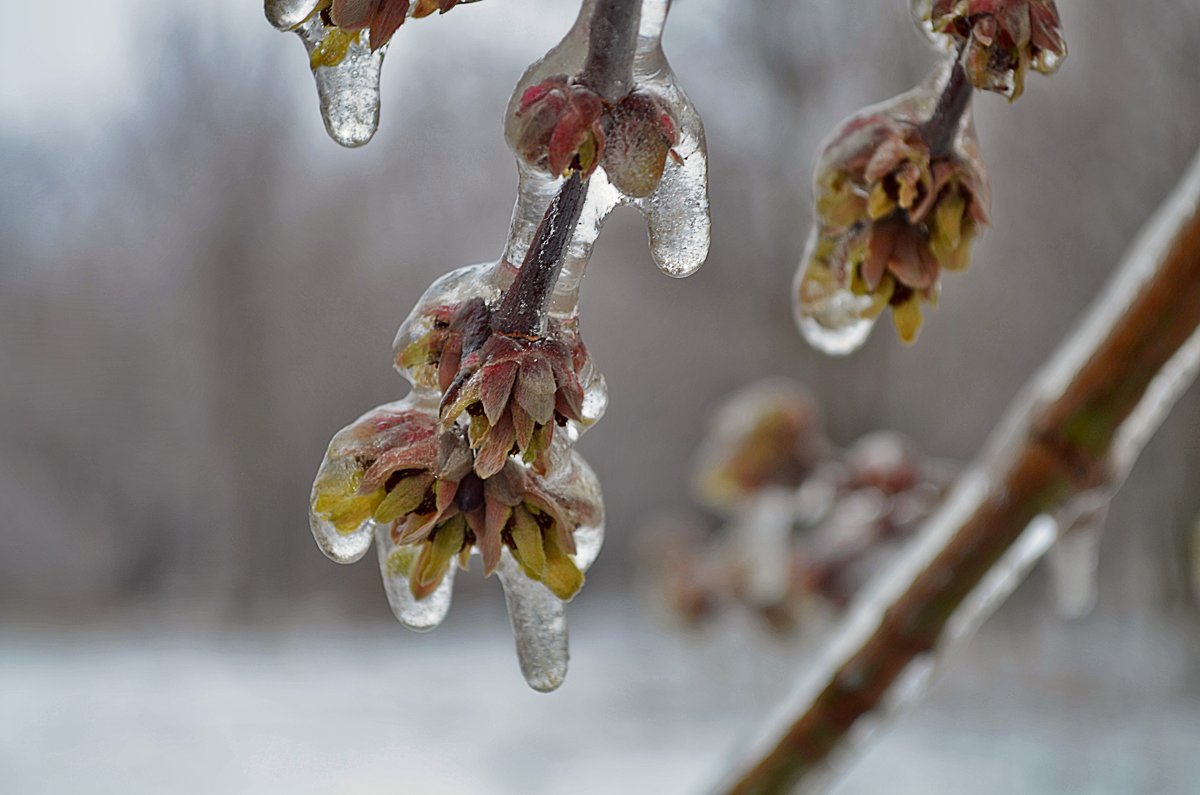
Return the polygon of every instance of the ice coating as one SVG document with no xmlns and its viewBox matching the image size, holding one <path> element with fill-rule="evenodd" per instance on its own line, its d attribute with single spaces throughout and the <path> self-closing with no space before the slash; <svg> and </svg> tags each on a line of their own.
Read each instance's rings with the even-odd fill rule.
<svg viewBox="0 0 1200 795">
<path fill-rule="evenodd" d="M 815 221 L 793 284 L 793 310 L 798 327 L 809 344 L 828 355 L 843 356 L 852 353 L 864 344 L 885 307 L 878 306 L 874 295 L 856 292 L 851 286 L 855 279 L 854 267 L 845 262 L 845 241 L 855 230 L 838 231 L 830 228 L 815 210 Z M 864 145 L 864 137 L 870 130 L 870 120 L 876 118 L 891 119 L 907 125 L 920 125 L 931 118 L 944 88 L 950 79 L 953 62 L 947 61 L 938 65 L 920 85 L 910 91 L 860 111 L 842 122 L 823 142 L 814 177 L 814 205 L 819 205 L 824 189 L 821 183 L 850 153 Z M 974 166 L 979 173 L 984 173 L 971 113 L 969 108 L 962 116 L 948 154 Z M 933 293 L 935 297 L 940 285 L 934 285 Z"/>
<path fill-rule="evenodd" d="M 376 527 L 376 540 L 381 576 L 389 604 L 395 616 L 404 626 L 417 631 L 428 631 L 441 624 L 450 610 L 456 565 L 452 564 L 441 582 L 432 594 L 422 599 L 415 598 L 412 593 L 407 573 L 417 555 L 415 546 L 398 546 L 393 544 L 388 527 Z"/>
<path fill-rule="evenodd" d="M 644 0 L 633 69 L 636 88 L 654 94 L 668 109 L 676 125 L 679 139 L 673 150 L 680 160 L 669 158 L 660 185 L 648 197 L 637 199 L 624 195 L 611 184 L 601 166 L 591 176 L 586 204 L 574 238 L 568 249 L 550 312 L 565 316 L 574 313 L 581 279 L 594 243 L 605 220 L 616 207 L 626 203 L 638 208 L 648 220 L 652 258 L 664 273 L 677 278 L 693 274 L 706 259 L 710 240 L 710 222 L 707 186 L 707 154 L 702 121 L 675 78 L 661 48 L 661 36 L 669 6 L 668 0 Z M 512 96 L 506 114 L 506 138 L 515 152 L 518 133 L 516 114 L 524 91 L 553 76 L 578 74 L 587 56 L 589 26 L 596 0 L 585 0 L 574 26 L 561 43 L 525 72 Z M 529 165 L 518 155 L 519 192 L 503 262 L 518 267 L 552 197 L 558 193 L 563 181 Z"/>
<path fill-rule="evenodd" d="M 951 36 L 934 31 L 930 18 L 932 4 L 932 0 L 910 0 L 910 12 L 914 23 L 932 47 L 940 53 L 952 53 L 956 47 Z"/>
<path fill-rule="evenodd" d="M 419 599 L 409 582 L 422 550 L 421 542 L 396 544 L 395 522 L 376 521 L 375 502 L 359 513 L 354 492 L 330 506 L 328 499 L 329 483 L 343 482 L 357 490 L 366 458 L 388 456 L 398 450 L 420 450 L 426 427 L 411 417 L 427 415 L 432 426 L 436 414 L 423 395 L 414 391 L 403 399 L 372 410 L 334 436 L 316 477 L 310 509 L 312 532 L 323 552 L 339 563 L 352 563 L 363 556 L 374 539 L 384 588 L 393 613 L 408 628 L 423 631 L 441 624 L 450 608 L 455 566 L 453 562 L 432 593 Z M 529 578 L 508 552 L 504 552 L 507 568 L 502 570 L 523 667 L 533 687 L 544 690 L 558 686 L 565 671 L 565 623 L 562 618 L 562 600 L 539 582 Z M 521 476 L 514 482 L 527 483 L 516 499 L 549 499 L 565 517 L 586 517 L 587 524 L 576 525 L 570 533 L 576 550 L 568 555 L 579 572 L 585 572 L 598 555 L 603 542 L 603 505 L 599 479 L 562 436 L 555 438 L 551 453 L 551 469 L 545 477 Z M 478 543 L 471 545 L 470 554 L 482 554 Z M 458 562 L 465 568 L 467 558 L 459 553 Z M 560 636 L 564 651 L 560 656 L 557 651 Z M 561 668 L 551 661 L 562 657 Z"/>
</svg>

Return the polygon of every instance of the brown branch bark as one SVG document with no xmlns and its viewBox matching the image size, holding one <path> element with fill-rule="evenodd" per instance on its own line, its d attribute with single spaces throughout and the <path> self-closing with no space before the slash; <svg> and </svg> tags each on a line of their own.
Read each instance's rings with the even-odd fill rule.
<svg viewBox="0 0 1200 795">
<path fill-rule="evenodd" d="M 1128 420 L 1156 428 L 1169 406 L 1145 407 L 1143 400 L 1174 400 L 1195 375 L 1200 322 L 1200 156 L 1177 192 L 1131 251 L 1127 261 L 1074 336 L 1066 342 L 998 430 L 988 450 L 944 506 L 925 526 L 900 566 L 903 575 L 880 586 L 862 602 L 833 646 L 850 651 L 832 657 L 817 673 L 816 686 L 804 693 L 740 769 L 715 791 L 732 795 L 784 793 L 818 778 L 862 718 L 882 713 L 908 668 L 937 650 L 946 640 L 948 622 L 1038 516 L 1058 511 L 1075 497 L 1118 485 L 1123 473 L 1113 470 L 1130 465 L 1150 435 L 1145 428 L 1122 434 Z M 1164 390 L 1163 379 L 1176 380 Z"/>
</svg>

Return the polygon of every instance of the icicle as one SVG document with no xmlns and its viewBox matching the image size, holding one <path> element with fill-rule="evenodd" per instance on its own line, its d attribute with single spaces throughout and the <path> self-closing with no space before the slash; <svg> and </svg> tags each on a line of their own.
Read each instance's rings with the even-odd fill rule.
<svg viewBox="0 0 1200 795">
<path fill-rule="evenodd" d="M 294 31 L 304 43 L 317 86 L 321 113 L 328 133 L 338 143 L 347 147 L 359 147 L 370 141 L 378 128 L 380 108 L 380 82 L 382 65 L 387 46 L 371 52 L 369 45 L 369 34 L 366 30 L 350 33 L 326 25 L 316 11 L 319 0 L 265 0 L 267 19 L 280 31 Z M 336 61 L 333 65 L 322 64 L 321 60 Z"/>
<path fill-rule="evenodd" d="M 344 58 L 334 66 L 316 65 L 313 70 L 318 92 L 322 117 L 329 135 L 340 145 L 353 148 L 364 145 L 372 139 L 379 125 L 381 70 L 387 47 L 371 52 L 368 42 L 368 33 L 362 30 L 349 44 Z M 327 27 L 317 15 L 295 30 L 303 41 L 311 59 L 334 36 L 345 35 L 339 29 Z"/>
<path fill-rule="evenodd" d="M 564 604 L 542 584 L 528 578 L 506 549 L 497 573 L 502 585 L 513 631 L 520 669 L 530 687 L 540 692 L 551 692 L 562 684 L 566 676 L 569 656 L 568 633 Z"/>
<path fill-rule="evenodd" d="M 1200 605 L 1200 521 L 1198 521 L 1192 532 L 1191 543 L 1191 560 L 1192 586 L 1194 597 Z"/>
<path fill-rule="evenodd" d="M 710 236 L 710 221 L 707 188 L 707 154 L 702 121 L 675 78 L 661 48 L 661 33 L 669 6 L 668 0 L 644 0 L 633 74 L 637 88 L 655 96 L 668 109 L 677 128 L 678 140 L 666 165 L 659 187 L 645 198 L 634 198 L 620 193 L 600 167 L 591 176 L 587 202 L 575 236 L 569 249 L 550 312 L 563 318 L 575 314 L 579 286 L 594 243 L 605 220 L 618 205 L 629 204 L 638 208 L 648 220 L 652 258 L 664 273 L 677 278 L 693 274 L 707 258 Z M 573 27 L 561 43 L 528 69 L 520 80 L 507 108 L 506 138 L 515 153 L 520 129 L 517 113 L 526 90 L 554 76 L 577 74 L 584 64 L 594 0 L 586 0 Z M 563 182 L 528 164 L 518 155 L 519 192 L 503 262 L 518 268 L 552 197 L 556 195 Z"/>
<path fill-rule="evenodd" d="M 682 162 L 668 165 L 658 189 L 647 198 L 638 200 L 635 204 L 648 218 L 651 254 L 659 268 L 667 275 L 678 278 L 691 275 L 705 262 L 710 246 L 711 223 L 708 195 L 708 168 L 705 136 L 702 122 L 697 111 L 681 87 L 662 50 L 661 37 L 670 5 L 669 0 L 642 0 L 642 22 L 634 70 L 635 83 L 664 100 L 678 128 L 679 140 L 673 150 Z"/>
<path fill-rule="evenodd" d="M 1071 525 L 1061 527 L 1061 537 L 1048 554 L 1055 609 L 1065 619 L 1079 619 L 1089 614 L 1095 606 L 1098 589 L 1099 548 L 1108 511 L 1107 503 L 1096 512 L 1086 517 L 1082 517 Z"/>
<path fill-rule="evenodd" d="M 540 692 L 549 692 L 558 688 L 565 679 L 568 665 L 568 632 L 564 603 L 543 585 L 527 577 L 506 547 L 497 574 L 503 586 L 521 670 L 530 687 Z M 581 456 L 556 440 L 555 460 L 547 486 L 551 491 L 570 496 L 582 503 L 602 504 L 599 481 Z M 574 536 L 577 552 L 570 557 L 581 571 L 586 571 L 596 559 L 603 543 L 604 527 L 602 514 L 595 525 L 577 527 Z"/>
<path fill-rule="evenodd" d="M 453 583 L 456 567 L 453 563 L 433 594 L 419 600 L 414 597 L 410 589 L 408 573 L 416 558 L 419 550 L 415 545 L 397 547 L 392 541 L 390 531 L 387 527 L 379 526 L 376 530 L 376 541 L 383 584 L 391 609 L 398 620 L 408 628 L 418 631 L 426 631 L 437 627 L 445 618 L 451 606 Z"/>
</svg>

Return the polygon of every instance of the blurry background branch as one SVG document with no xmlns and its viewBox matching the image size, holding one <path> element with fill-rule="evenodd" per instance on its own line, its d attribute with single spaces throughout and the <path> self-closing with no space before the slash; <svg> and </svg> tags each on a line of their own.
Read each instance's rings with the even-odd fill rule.
<svg viewBox="0 0 1200 795">
<path fill-rule="evenodd" d="M 1195 378 L 1200 354 L 1200 161 L 1198 154 L 1177 190 L 1133 246 L 1124 264 L 1077 331 L 1064 343 L 994 433 L 987 452 L 960 479 L 942 507 L 919 533 L 912 547 L 891 572 L 857 604 L 810 681 L 767 732 L 757 752 L 717 791 L 745 795 L 788 792 L 799 782 L 818 785 L 836 755 L 844 753 L 859 721 L 911 700 L 914 671 L 936 664 L 933 658 L 949 641 L 961 639 L 1009 594 L 1030 567 L 1077 518 L 1102 508 L 1121 485 L 1139 454 L 1175 402 Z"/>
</svg>

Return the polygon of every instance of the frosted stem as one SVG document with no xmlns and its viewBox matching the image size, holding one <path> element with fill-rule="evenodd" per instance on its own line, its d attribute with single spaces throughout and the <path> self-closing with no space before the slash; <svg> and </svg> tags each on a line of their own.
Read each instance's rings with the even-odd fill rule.
<svg viewBox="0 0 1200 795">
<path fill-rule="evenodd" d="M 573 172 L 551 203 L 536 230 L 521 267 L 505 295 L 493 323 L 494 329 L 499 333 L 532 337 L 539 332 L 546 314 L 547 304 L 562 268 L 566 250 L 573 236 L 586 200 L 588 185 L 577 172 Z"/>
<path fill-rule="evenodd" d="M 638 40 L 638 35 L 641 12 L 641 0 L 596 0 L 590 25 L 588 55 L 578 78 L 604 97 L 615 102 L 629 93 L 633 85 L 633 62 Z"/>
<path fill-rule="evenodd" d="M 929 120 L 922 125 L 922 136 L 927 142 L 932 156 L 937 157 L 950 151 L 958 134 L 962 118 L 970 104 L 973 92 L 960 58 L 953 67 L 939 97 L 938 102 Z"/>
<path fill-rule="evenodd" d="M 771 721 L 744 759 L 714 792 L 746 794 L 810 790 L 834 769 L 851 742 L 900 706 L 910 702 L 914 681 L 925 685 L 932 676 L 931 662 L 953 642 L 969 636 L 971 629 L 1009 593 L 1029 566 L 1048 549 L 1058 528 L 1044 518 L 1076 500 L 1113 490 L 1186 386 L 1195 381 L 1200 356 L 1200 154 L 1178 188 L 1134 244 L 1115 277 L 1085 319 L 1013 405 L 986 448 L 892 570 L 877 579 L 857 603 L 817 666 Z"/>
</svg>

